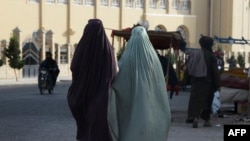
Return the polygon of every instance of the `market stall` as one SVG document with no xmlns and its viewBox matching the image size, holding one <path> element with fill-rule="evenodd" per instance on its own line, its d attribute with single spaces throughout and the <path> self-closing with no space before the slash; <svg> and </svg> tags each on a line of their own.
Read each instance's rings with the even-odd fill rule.
<svg viewBox="0 0 250 141">
<path fill-rule="evenodd" d="M 167 49 L 172 48 L 175 50 L 180 50 L 184 51 L 186 46 L 186 44 L 180 33 L 181 32 L 176 31 L 172 32 L 158 31 L 147 31 L 149 37 L 151 42 L 155 49 L 163 50 Z M 122 30 L 114 30 L 113 29 L 112 34 L 113 40 L 112 38 L 112 43 L 114 46 L 114 37 L 121 37 L 126 40 L 124 41 L 126 42 L 128 41 L 131 34 L 131 30 L 129 27 L 128 29 Z"/>
<path fill-rule="evenodd" d="M 247 69 L 243 68 L 234 67 L 227 70 L 224 70 L 221 75 L 221 82 L 220 99 L 222 104 L 225 103 L 234 103 L 236 107 L 235 108 L 236 111 L 234 112 L 242 112 L 240 111 L 239 111 L 242 104 L 248 103 L 250 102 L 249 85 L 250 84 L 249 82 Z M 244 37 L 240 38 L 242 39 L 237 39 L 230 37 L 226 38 L 222 38 L 215 36 L 214 38 L 217 43 L 234 44 L 240 44 L 245 45 L 249 44 L 249 40 L 244 39 Z"/>
<path fill-rule="evenodd" d="M 166 50 L 169 58 L 168 60 L 170 60 L 171 49 L 174 50 L 171 52 L 175 53 L 176 57 L 176 72 L 179 77 L 179 65 L 180 61 L 178 55 L 179 57 L 179 50 L 183 51 L 184 52 L 186 48 L 186 43 L 184 39 L 182 37 L 179 31 L 168 32 L 164 31 L 147 31 L 149 38 L 153 46 L 156 50 Z M 125 28 L 127 29 L 119 30 L 113 30 L 111 35 L 112 37 L 112 46 L 114 46 L 114 38 L 116 37 L 121 38 L 123 42 L 122 47 L 125 47 L 126 42 L 128 41 L 131 35 L 131 29 L 133 28 Z M 168 78 L 169 67 L 169 63 L 168 62 L 167 72 L 166 79 Z M 172 61 L 168 61 L 170 62 Z"/>
</svg>

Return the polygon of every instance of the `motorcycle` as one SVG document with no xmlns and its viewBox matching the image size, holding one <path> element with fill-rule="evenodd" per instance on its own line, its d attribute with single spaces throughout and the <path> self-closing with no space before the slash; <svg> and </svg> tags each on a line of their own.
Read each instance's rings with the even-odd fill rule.
<svg viewBox="0 0 250 141">
<path fill-rule="evenodd" d="M 51 73 L 49 73 L 49 71 L 53 71 L 51 67 L 51 69 L 42 68 L 39 70 L 38 81 L 38 86 L 40 90 L 40 94 L 44 94 L 47 89 L 50 95 L 51 94 L 53 93 L 54 84 L 53 77 Z"/>
</svg>

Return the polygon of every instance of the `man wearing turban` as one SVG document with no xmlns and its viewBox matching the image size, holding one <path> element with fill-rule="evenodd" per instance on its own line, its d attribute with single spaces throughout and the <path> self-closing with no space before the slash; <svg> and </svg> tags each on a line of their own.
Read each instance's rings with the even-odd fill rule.
<svg viewBox="0 0 250 141">
<path fill-rule="evenodd" d="M 198 120 L 200 117 L 205 121 L 204 124 L 205 127 L 211 127 L 210 118 L 212 101 L 214 96 L 214 92 L 219 91 L 220 87 L 220 78 L 219 71 L 217 65 L 217 60 L 212 50 L 213 43 L 213 39 L 207 36 L 203 36 L 199 39 L 199 43 L 201 47 L 201 49 L 199 49 L 195 50 L 190 53 L 188 62 L 187 63 L 187 72 L 191 86 L 191 90 L 188 108 L 188 119 L 185 121 L 188 123 L 193 123 L 193 128 L 197 128 L 198 126 Z"/>
</svg>

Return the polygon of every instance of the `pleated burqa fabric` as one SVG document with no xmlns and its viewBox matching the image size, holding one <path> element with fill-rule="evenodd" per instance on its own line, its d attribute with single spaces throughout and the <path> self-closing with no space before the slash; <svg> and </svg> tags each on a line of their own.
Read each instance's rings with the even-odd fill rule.
<svg viewBox="0 0 250 141">
<path fill-rule="evenodd" d="M 114 141 L 167 141 L 168 134 L 171 121 L 171 116 L 169 102 L 162 68 L 157 55 L 150 41 L 146 31 L 141 25 L 132 29 L 132 34 L 125 48 L 125 50 L 119 62 L 119 71 L 112 86 L 112 91 L 109 98 L 108 119 L 113 140 Z"/>
<path fill-rule="evenodd" d="M 77 127 L 77 139 L 81 141 L 112 141 L 110 134 L 107 122 L 107 111 L 108 97 L 112 82 L 115 76 L 116 72 L 116 64 L 114 55 L 113 50 L 109 41 L 106 35 L 102 22 L 98 19 L 91 19 L 86 26 L 83 34 L 75 51 L 71 65 L 72 77 L 72 83 L 68 91 L 68 103 L 73 116 L 75 119 Z"/>
</svg>

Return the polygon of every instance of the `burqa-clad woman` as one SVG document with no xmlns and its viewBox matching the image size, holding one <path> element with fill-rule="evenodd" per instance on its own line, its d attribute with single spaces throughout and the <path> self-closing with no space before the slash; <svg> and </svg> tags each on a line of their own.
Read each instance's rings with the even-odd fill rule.
<svg viewBox="0 0 250 141">
<path fill-rule="evenodd" d="M 108 119 L 113 140 L 114 141 L 167 141 L 168 134 L 171 121 L 171 116 L 169 102 L 163 71 L 157 55 L 150 41 L 145 28 L 141 26 L 133 28 L 130 39 L 128 41 L 123 54 L 118 63 L 119 71 L 112 85 L 112 91 L 109 98 L 109 104 Z"/>
<path fill-rule="evenodd" d="M 113 50 L 109 41 L 107 37 L 101 20 L 97 19 L 90 19 L 84 30 L 84 32 L 75 51 L 71 65 L 72 77 L 72 83 L 68 91 L 68 103 L 73 116 L 75 119 L 77 127 L 77 140 L 84 141 L 112 141 L 109 131 L 107 120 L 107 115 L 108 97 L 111 86 L 112 80 L 114 79 L 116 72 L 116 65 Z"/>
<path fill-rule="evenodd" d="M 213 100 L 214 94 L 215 91 L 219 91 L 220 87 L 220 78 L 219 71 L 217 65 L 217 60 L 212 50 L 213 43 L 213 39 L 209 37 L 205 36 L 202 36 L 199 41 L 201 47 L 202 48 L 191 52 L 187 64 L 187 70 L 186 75 L 187 73 L 190 80 L 191 88 L 191 90 L 188 108 L 188 118 L 186 122 L 189 123 L 193 123 L 193 128 L 197 128 L 198 126 L 198 121 L 200 117 L 205 121 L 203 126 L 207 127 L 211 126 L 210 120 L 212 100 Z"/>
</svg>

